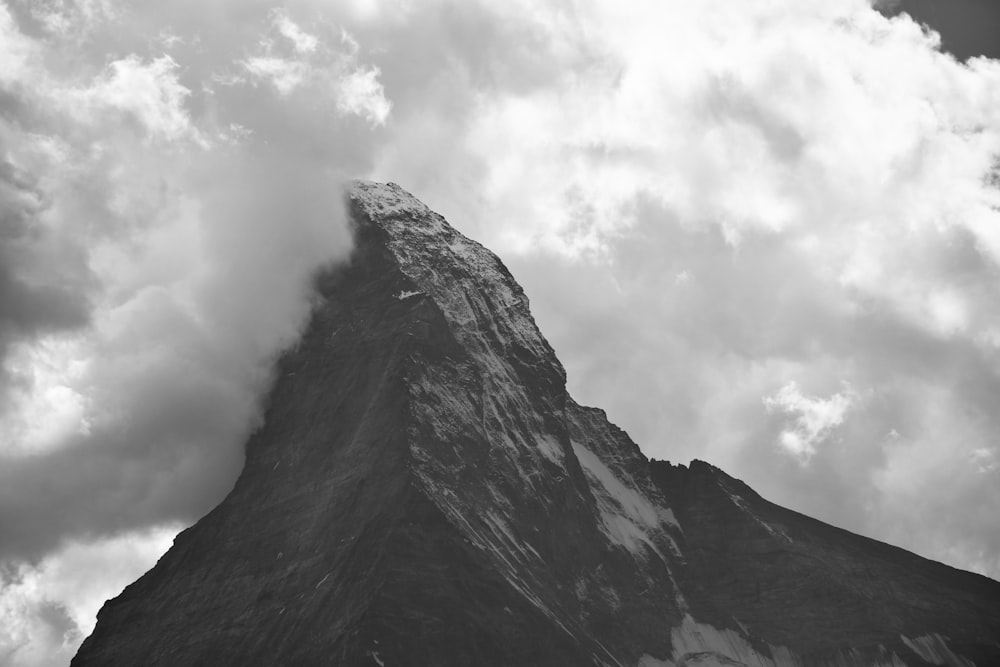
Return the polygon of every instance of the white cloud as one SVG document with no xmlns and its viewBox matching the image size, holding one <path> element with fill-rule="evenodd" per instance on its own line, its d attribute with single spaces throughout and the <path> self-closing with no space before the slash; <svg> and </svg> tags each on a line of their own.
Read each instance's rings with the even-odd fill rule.
<svg viewBox="0 0 1000 667">
<path fill-rule="evenodd" d="M 0 9 L 0 84 L 9 85 L 22 77 L 26 69 L 28 60 L 34 52 L 33 43 L 18 31 L 8 7 L 4 4 Z"/>
<path fill-rule="evenodd" d="M 178 82 L 178 65 L 170 56 L 161 56 L 144 64 L 135 54 L 109 64 L 105 73 L 86 89 L 69 91 L 63 101 L 70 113 L 79 111 L 80 107 L 98 110 L 111 109 L 130 115 L 140 123 L 151 136 L 170 140 L 179 138 L 191 132 L 191 126 L 184 102 L 191 92 Z"/>
<path fill-rule="evenodd" d="M 382 85 L 378 82 L 379 71 L 376 67 L 366 70 L 360 69 L 349 73 L 341 79 L 339 93 L 337 99 L 337 109 L 343 113 L 352 114 L 365 117 L 372 125 L 384 125 L 391 109 L 391 105 L 386 99 Z"/>
<path fill-rule="evenodd" d="M 998 460 L 997 452 L 987 447 L 974 448 L 968 457 L 975 463 L 978 472 L 985 474 L 994 472 L 1000 468 L 1000 463 Z"/>
<path fill-rule="evenodd" d="M 114 596 L 151 566 L 170 545 L 179 528 L 174 525 L 124 536 L 120 536 L 89 543 L 72 542 L 36 565 L 21 565 L 0 582 L 0 663 L 25 667 L 55 667 L 68 664 L 82 639 L 93 630 L 97 612 L 107 599 Z"/>
<path fill-rule="evenodd" d="M 280 34 L 291 41 L 296 51 L 300 53 L 310 53 L 316 51 L 317 47 L 319 43 L 317 38 L 301 29 L 298 25 L 291 20 L 285 12 L 276 10 L 273 14 L 273 20 Z"/>
<path fill-rule="evenodd" d="M 379 79 L 380 71 L 378 67 L 360 64 L 360 45 L 348 31 L 341 29 L 335 46 L 320 43 L 316 37 L 305 32 L 283 12 L 277 11 L 273 13 L 273 26 L 281 36 L 286 38 L 291 47 L 284 49 L 266 34 L 259 40 L 258 53 L 241 61 L 242 68 L 255 80 L 268 82 L 284 97 L 300 89 L 318 101 L 331 96 L 333 106 L 339 114 L 364 118 L 372 125 L 384 125 L 392 106 Z M 244 82 L 241 77 L 216 79 L 234 86 Z"/>
<path fill-rule="evenodd" d="M 830 436 L 834 429 L 842 424 L 846 413 L 854 400 L 854 394 L 849 391 L 834 394 L 825 399 L 803 395 L 795 382 L 789 382 L 773 395 L 764 397 L 763 401 L 766 411 L 784 413 L 792 418 L 792 425 L 779 433 L 779 444 L 788 452 L 806 463 L 815 454 L 817 445 Z"/>
<path fill-rule="evenodd" d="M 243 63 L 244 68 L 253 76 L 269 81 L 282 95 L 287 95 L 303 83 L 308 73 L 308 65 L 300 61 L 287 60 L 279 57 L 267 56 L 248 57 Z"/>
</svg>

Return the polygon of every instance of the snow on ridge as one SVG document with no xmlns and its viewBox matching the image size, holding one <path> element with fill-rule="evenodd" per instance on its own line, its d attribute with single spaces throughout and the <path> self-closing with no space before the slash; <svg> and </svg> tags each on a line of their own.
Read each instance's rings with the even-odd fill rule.
<svg viewBox="0 0 1000 667">
<path fill-rule="evenodd" d="M 600 482 L 610 495 L 624 509 L 628 516 L 649 527 L 658 527 L 664 520 L 676 527 L 680 527 L 675 520 L 665 519 L 664 514 L 639 492 L 618 478 L 613 471 L 604 464 L 598 456 L 581 444 L 574 441 L 572 445 L 575 453 L 583 466 L 592 476 Z M 672 511 L 668 516 L 673 517 Z"/>
<path fill-rule="evenodd" d="M 658 508 L 638 491 L 625 483 L 595 454 L 582 444 L 572 441 L 571 445 L 576 456 L 589 480 L 597 498 L 606 534 L 614 542 L 624 547 L 637 556 L 642 554 L 644 544 L 666 562 L 665 558 L 650 535 L 651 532 L 667 539 L 674 555 L 678 555 L 680 551 L 673 539 L 663 529 L 663 523 L 679 528 L 673 513 Z"/>
<path fill-rule="evenodd" d="M 358 202 L 371 216 L 396 216 L 415 213 L 425 214 L 429 213 L 429 209 L 415 197 L 394 183 L 381 183 L 357 180 L 351 183 L 348 193 L 351 199 Z"/>
</svg>

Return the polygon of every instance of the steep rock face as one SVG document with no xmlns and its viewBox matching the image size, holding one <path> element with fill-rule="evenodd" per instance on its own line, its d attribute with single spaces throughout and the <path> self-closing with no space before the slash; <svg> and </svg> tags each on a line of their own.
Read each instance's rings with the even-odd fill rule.
<svg viewBox="0 0 1000 667">
<path fill-rule="evenodd" d="M 907 664 L 1000 665 L 1000 584 L 988 578 L 942 565 L 903 550 L 841 530 L 764 500 L 746 485 L 705 462 L 694 461 L 689 468 L 653 460 L 650 472 L 685 528 L 685 565 L 682 584 L 739 620 L 750 633 L 791 649 L 805 661 L 828 660 L 847 647 L 873 661 L 891 651 Z"/>
<path fill-rule="evenodd" d="M 566 394 L 564 370 L 531 318 L 525 296 L 500 261 L 395 185 L 360 183 L 350 193 L 358 249 L 349 264 L 322 277 L 314 317 L 298 346 L 282 358 L 263 425 L 248 441 L 246 467 L 226 501 L 180 536 L 156 566 L 101 610 L 95 632 L 84 643 L 72 665 L 340 664 L 345 665 L 865 665 L 1000 664 L 1000 584 L 830 527 L 768 503 L 722 472 L 697 462 L 688 468 L 647 461 L 636 445 L 599 410 L 579 406 Z"/>
</svg>

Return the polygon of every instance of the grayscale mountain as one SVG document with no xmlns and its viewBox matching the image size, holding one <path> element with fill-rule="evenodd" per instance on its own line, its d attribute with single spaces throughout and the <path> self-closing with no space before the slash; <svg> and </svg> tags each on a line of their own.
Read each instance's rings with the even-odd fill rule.
<svg viewBox="0 0 1000 667">
<path fill-rule="evenodd" d="M 580 406 L 566 393 L 564 369 L 531 318 L 525 294 L 495 255 L 462 235 L 399 186 L 358 182 L 349 194 L 357 241 L 352 261 L 319 277 L 317 305 L 301 341 L 280 359 L 262 425 L 247 442 L 245 468 L 226 500 L 181 535 L 154 568 L 105 605 L 72 666 L 306 665 L 439 666 L 535 665 L 700 666 L 999 665 L 1000 661 L 1000 583 L 827 525 L 764 500 L 744 484 L 705 462 L 681 466 L 651 460 L 598 409 Z"/>
</svg>

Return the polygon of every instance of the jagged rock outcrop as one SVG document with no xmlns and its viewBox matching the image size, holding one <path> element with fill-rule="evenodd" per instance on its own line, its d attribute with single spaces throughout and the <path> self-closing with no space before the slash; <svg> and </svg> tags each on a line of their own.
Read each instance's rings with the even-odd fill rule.
<svg viewBox="0 0 1000 667">
<path fill-rule="evenodd" d="M 566 393 L 564 370 L 531 318 L 525 295 L 499 260 L 397 186 L 359 183 L 350 192 L 357 248 L 349 264 L 320 277 L 314 317 L 300 342 L 281 359 L 263 424 L 247 444 L 245 470 L 224 502 L 182 534 L 154 568 L 102 608 L 96 628 L 72 663 L 74 667 L 120 665 L 671 665 L 1000 665 L 1000 583 L 927 560 L 779 508 L 707 463 L 678 466 L 649 460 L 600 410 L 578 406 Z"/>
</svg>

